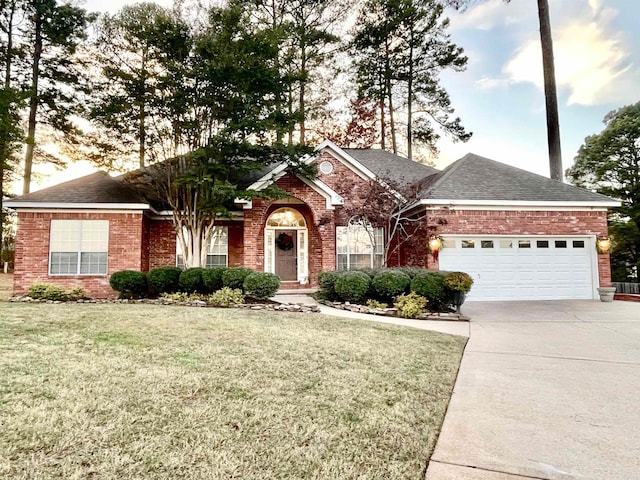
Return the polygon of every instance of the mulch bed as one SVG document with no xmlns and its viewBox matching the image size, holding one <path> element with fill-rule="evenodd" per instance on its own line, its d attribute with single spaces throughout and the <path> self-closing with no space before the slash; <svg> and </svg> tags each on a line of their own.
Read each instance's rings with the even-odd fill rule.
<svg viewBox="0 0 640 480">
<path fill-rule="evenodd" d="M 338 302 L 334 302 L 325 300 L 316 300 L 320 303 L 336 309 L 345 310 L 360 313 L 382 316 L 401 318 L 396 308 L 372 308 L 362 305 Z M 421 320 L 457 321 L 468 321 L 471 319 L 463 314 L 452 312 L 426 312 L 416 319 Z"/>
</svg>

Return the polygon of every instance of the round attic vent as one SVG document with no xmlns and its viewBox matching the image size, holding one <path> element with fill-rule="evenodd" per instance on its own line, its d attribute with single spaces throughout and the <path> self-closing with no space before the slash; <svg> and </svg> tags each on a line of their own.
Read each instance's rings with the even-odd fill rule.
<svg viewBox="0 0 640 480">
<path fill-rule="evenodd" d="M 333 169 L 333 164 L 329 161 L 323 161 L 320 165 L 320 171 L 324 174 L 328 174 L 332 173 Z"/>
</svg>

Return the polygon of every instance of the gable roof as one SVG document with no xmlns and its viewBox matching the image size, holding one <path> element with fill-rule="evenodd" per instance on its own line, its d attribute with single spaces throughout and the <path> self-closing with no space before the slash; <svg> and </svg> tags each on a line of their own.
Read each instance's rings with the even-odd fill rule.
<svg viewBox="0 0 640 480">
<path fill-rule="evenodd" d="M 428 176 L 438 173 L 437 169 L 408 159 L 384 150 L 376 149 L 354 149 L 346 148 L 341 150 L 363 165 L 381 179 L 389 179 L 394 182 L 399 183 L 414 183 Z"/>
<path fill-rule="evenodd" d="M 421 193 L 422 203 L 445 203 L 495 205 L 501 204 L 564 203 L 591 206 L 603 206 L 610 207 L 619 206 L 618 202 L 606 196 L 504 164 L 475 154 L 469 153 L 440 172 L 427 179 Z"/>
<path fill-rule="evenodd" d="M 95 209 L 98 203 L 102 209 L 109 205 L 117 208 L 136 209 L 150 208 L 141 198 L 135 190 L 123 183 L 120 179 L 114 178 L 105 172 L 100 171 L 47 188 L 11 199 L 4 202 L 7 207 L 15 208 L 26 207 L 36 207 L 43 206 L 61 208 L 70 203 L 72 207 L 81 208 L 89 208 L 93 205 Z"/>
</svg>

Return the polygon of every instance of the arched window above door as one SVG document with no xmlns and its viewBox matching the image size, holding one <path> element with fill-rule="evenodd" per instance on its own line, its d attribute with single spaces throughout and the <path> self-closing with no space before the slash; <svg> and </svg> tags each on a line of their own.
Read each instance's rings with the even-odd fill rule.
<svg viewBox="0 0 640 480">
<path fill-rule="evenodd" d="M 293 209 L 284 207 L 286 208 L 280 208 L 274 211 L 267 220 L 267 227 L 280 227 L 303 228 L 307 227 L 304 217 L 297 211 Z"/>
</svg>

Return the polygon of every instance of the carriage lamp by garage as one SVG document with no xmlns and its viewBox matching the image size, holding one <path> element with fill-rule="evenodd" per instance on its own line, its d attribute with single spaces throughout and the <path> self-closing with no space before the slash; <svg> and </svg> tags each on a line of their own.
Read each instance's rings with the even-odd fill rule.
<svg viewBox="0 0 640 480">
<path fill-rule="evenodd" d="M 443 242 L 440 236 L 432 235 L 429 240 L 428 247 L 429 245 L 429 250 L 432 254 L 434 261 L 438 261 L 439 255 L 439 251 L 442 247 Z"/>
<path fill-rule="evenodd" d="M 596 245 L 598 252 L 599 253 L 604 254 L 608 253 L 611 247 L 611 240 L 607 237 L 601 237 L 597 239 Z"/>
</svg>

